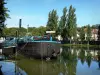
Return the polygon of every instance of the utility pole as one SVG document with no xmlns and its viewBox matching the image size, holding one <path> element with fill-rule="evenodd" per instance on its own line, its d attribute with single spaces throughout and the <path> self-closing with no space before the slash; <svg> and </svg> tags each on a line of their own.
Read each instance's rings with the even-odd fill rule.
<svg viewBox="0 0 100 75">
<path fill-rule="evenodd" d="M 27 32 L 28 34 L 29 23 L 27 26 Z"/>
</svg>

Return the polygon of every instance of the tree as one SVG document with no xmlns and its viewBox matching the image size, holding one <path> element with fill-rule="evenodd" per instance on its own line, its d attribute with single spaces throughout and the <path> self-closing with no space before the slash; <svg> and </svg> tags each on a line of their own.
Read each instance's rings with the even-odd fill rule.
<svg viewBox="0 0 100 75">
<path fill-rule="evenodd" d="M 66 6 L 63 10 L 63 14 L 60 20 L 58 30 L 59 28 L 59 33 L 63 39 L 64 40 L 67 36 L 67 30 L 65 29 L 67 29 L 66 25 L 67 21 L 67 11 Z"/>
<path fill-rule="evenodd" d="M 87 41 L 90 41 L 91 39 L 91 29 L 90 25 L 88 25 L 86 26 L 87 30 Z"/>
<path fill-rule="evenodd" d="M 53 9 L 53 10 L 49 12 L 47 25 L 46 26 L 47 29 L 45 30 L 52 31 L 57 31 L 58 23 L 58 18 L 57 11 Z"/>
<path fill-rule="evenodd" d="M 100 42 L 100 24 L 98 27 L 98 39 Z"/>
<path fill-rule="evenodd" d="M 80 31 L 80 37 L 81 41 L 84 41 L 85 40 L 85 36 L 84 27 L 82 27 Z"/>
<path fill-rule="evenodd" d="M 43 36 L 46 32 L 46 27 L 40 26 L 38 29 L 41 36 Z"/>
<path fill-rule="evenodd" d="M 5 0 L 0 0 L 0 37 L 3 36 L 3 30 L 5 26 L 5 22 L 6 18 L 9 18 L 9 15 L 7 14 L 8 10 L 7 7 L 6 9 L 4 5 L 6 4 Z"/>
<path fill-rule="evenodd" d="M 72 4 L 69 9 L 68 17 L 67 24 L 66 29 L 67 27 L 66 31 L 67 30 L 68 37 L 70 40 L 71 43 L 71 39 L 73 36 L 76 37 L 76 32 L 77 28 L 75 27 L 77 27 L 76 23 L 76 19 L 75 8 L 72 7 Z"/>
<path fill-rule="evenodd" d="M 66 6 L 63 10 L 63 15 L 60 20 L 58 30 L 59 30 L 59 34 L 62 36 L 63 40 L 67 38 L 68 39 L 71 41 L 71 38 L 74 37 L 73 39 L 76 40 L 76 33 L 77 35 L 76 31 L 77 33 L 77 28 L 76 19 L 75 8 L 72 7 L 72 4 L 69 9 L 69 10 L 68 14 L 67 11 Z"/>
<path fill-rule="evenodd" d="M 20 32 L 19 31 L 20 35 L 18 36 L 22 37 L 26 35 L 33 36 L 40 36 L 38 35 L 43 36 L 44 35 L 46 31 L 46 27 L 41 26 L 37 28 L 35 27 L 29 27 L 28 30 L 29 34 L 25 34 L 27 33 L 27 29 L 23 27 L 20 28 Z M 4 35 L 9 36 L 15 37 L 16 36 L 15 32 L 16 33 L 17 30 L 18 32 L 19 28 L 15 27 L 7 28 L 6 26 L 4 29 Z"/>
</svg>

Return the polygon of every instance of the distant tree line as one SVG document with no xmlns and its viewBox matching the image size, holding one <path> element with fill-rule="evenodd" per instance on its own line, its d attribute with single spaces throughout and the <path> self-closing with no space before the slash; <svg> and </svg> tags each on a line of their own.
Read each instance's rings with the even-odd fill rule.
<svg viewBox="0 0 100 75">
<path fill-rule="evenodd" d="M 28 29 L 23 27 L 21 27 L 19 34 L 21 36 L 29 35 L 32 36 L 40 36 L 44 35 L 46 31 L 46 27 L 42 26 L 41 26 L 37 28 L 35 27 L 28 27 Z M 20 30 L 19 29 L 18 27 L 13 27 L 9 28 L 5 27 L 3 32 L 4 36 L 9 37 L 16 37 L 16 31 Z"/>
</svg>

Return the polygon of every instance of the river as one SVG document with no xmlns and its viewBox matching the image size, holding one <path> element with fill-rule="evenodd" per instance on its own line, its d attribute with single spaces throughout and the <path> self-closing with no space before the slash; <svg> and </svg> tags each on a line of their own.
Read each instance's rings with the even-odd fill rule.
<svg viewBox="0 0 100 75">
<path fill-rule="evenodd" d="M 96 49 L 95 51 L 95 49 L 83 48 L 75 48 L 77 47 L 72 48 L 66 47 L 62 47 L 62 51 L 63 50 L 61 54 L 59 55 L 58 56 L 56 59 L 52 59 L 48 61 L 39 59 L 34 59 L 32 58 L 30 59 L 26 57 L 22 56 L 21 55 L 19 59 L 16 63 L 14 62 L 0 61 L 0 65 L 2 65 L 2 68 L 1 69 L 4 75 L 100 75 L 100 50 Z"/>
</svg>

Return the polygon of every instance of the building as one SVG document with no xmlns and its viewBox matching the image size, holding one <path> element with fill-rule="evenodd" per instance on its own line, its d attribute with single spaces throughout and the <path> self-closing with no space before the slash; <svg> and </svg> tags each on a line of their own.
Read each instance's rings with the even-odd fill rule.
<svg viewBox="0 0 100 75">
<path fill-rule="evenodd" d="M 92 35 L 91 34 L 91 39 L 97 41 L 98 39 L 98 29 L 92 29 L 91 33 Z"/>
<path fill-rule="evenodd" d="M 98 39 L 98 29 L 95 28 L 91 30 L 91 40 L 97 41 Z M 84 29 L 85 35 L 85 41 L 87 37 L 87 28 Z"/>
</svg>

